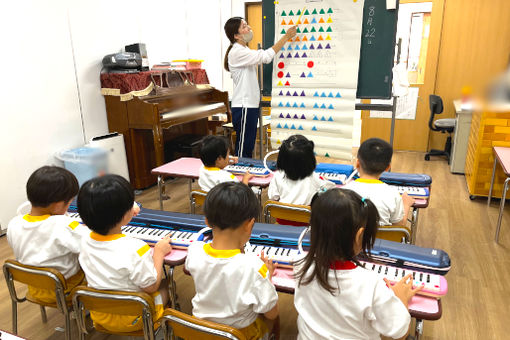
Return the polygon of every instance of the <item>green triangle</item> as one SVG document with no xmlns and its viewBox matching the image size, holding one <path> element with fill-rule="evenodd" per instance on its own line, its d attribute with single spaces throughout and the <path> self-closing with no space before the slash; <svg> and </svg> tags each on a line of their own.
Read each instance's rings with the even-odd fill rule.
<svg viewBox="0 0 510 340">
<path fill-rule="evenodd" d="M 289 12 L 289 16 L 293 16 L 294 14 L 292 10 Z"/>
<path fill-rule="evenodd" d="M 301 15 L 301 10 L 297 10 L 299 11 L 295 14 L 297 15 Z"/>
<path fill-rule="evenodd" d="M 297 29 L 297 33 L 301 33 L 300 28 L 299 30 L 299 26 Z"/>
<path fill-rule="evenodd" d="M 329 28 L 325 31 L 328 32 L 332 32 L 332 31 L 331 27 L 327 27 Z"/>
<path fill-rule="evenodd" d="M 303 33 L 308 33 L 308 31 L 306 27 L 305 28 L 303 31 Z"/>
<path fill-rule="evenodd" d="M 285 34 L 286 33 L 285 29 L 282 29 L 281 34 Z"/>
<path fill-rule="evenodd" d="M 324 30 L 322 26 L 320 27 L 318 32 L 324 32 Z"/>
<path fill-rule="evenodd" d="M 309 15 L 310 14 L 308 10 L 305 10 L 304 15 Z"/>
<path fill-rule="evenodd" d="M 281 15 L 282 16 L 287 16 L 286 12 L 284 10 Z"/>
<path fill-rule="evenodd" d="M 321 14 L 325 14 L 325 13 L 324 9 L 321 9 L 319 13 Z"/>
<path fill-rule="evenodd" d="M 326 152 L 325 157 L 330 157 L 329 153 L 327 153 Z"/>
<path fill-rule="evenodd" d="M 333 13 L 332 9 L 330 7 L 327 12 L 328 13 Z"/>
<path fill-rule="evenodd" d="M 315 8 L 312 13 L 313 14 L 317 14 L 317 12 Z"/>
<path fill-rule="evenodd" d="M 314 26 L 312 26 L 312 28 L 310 32 L 316 32 L 316 30 Z"/>
</svg>

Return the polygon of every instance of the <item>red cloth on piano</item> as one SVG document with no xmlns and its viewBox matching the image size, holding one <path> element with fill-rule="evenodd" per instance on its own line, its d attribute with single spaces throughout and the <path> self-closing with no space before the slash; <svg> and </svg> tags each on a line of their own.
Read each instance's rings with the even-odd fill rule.
<svg viewBox="0 0 510 340">
<path fill-rule="evenodd" d="M 309 223 L 293 221 L 289 220 L 276 218 L 276 223 L 283 225 L 298 226 L 308 226 L 309 224 Z"/>
</svg>

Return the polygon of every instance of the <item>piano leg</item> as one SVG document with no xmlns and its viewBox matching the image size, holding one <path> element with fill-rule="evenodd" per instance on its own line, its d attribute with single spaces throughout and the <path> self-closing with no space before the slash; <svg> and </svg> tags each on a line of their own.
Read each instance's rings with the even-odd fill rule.
<svg viewBox="0 0 510 340">
<path fill-rule="evenodd" d="M 164 184 L 164 180 L 162 177 L 162 175 L 158 175 L 157 184 L 158 184 L 159 196 L 159 200 L 160 210 L 163 210 L 163 194 Z"/>
<path fill-rule="evenodd" d="M 154 125 L 152 130 L 153 134 L 154 145 L 156 162 L 156 166 L 160 166 L 164 164 L 164 146 L 163 131 L 160 125 Z"/>
</svg>

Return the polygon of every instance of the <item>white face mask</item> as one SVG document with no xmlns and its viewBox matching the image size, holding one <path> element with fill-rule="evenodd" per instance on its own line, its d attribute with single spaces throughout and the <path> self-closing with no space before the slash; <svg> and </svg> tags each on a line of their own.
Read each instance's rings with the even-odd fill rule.
<svg viewBox="0 0 510 340">
<path fill-rule="evenodd" d="M 242 37 L 245 42 L 245 43 L 249 43 L 253 38 L 253 32 L 251 31 L 247 32 L 249 33 L 242 34 Z"/>
</svg>

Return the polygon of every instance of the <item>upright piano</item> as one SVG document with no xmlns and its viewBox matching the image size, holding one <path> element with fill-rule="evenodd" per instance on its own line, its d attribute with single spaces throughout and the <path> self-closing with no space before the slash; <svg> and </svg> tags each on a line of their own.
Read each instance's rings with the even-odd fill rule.
<svg viewBox="0 0 510 340">
<path fill-rule="evenodd" d="M 185 134 L 208 135 L 208 117 L 218 113 L 226 113 L 230 123 L 231 119 L 231 113 L 228 101 L 228 92 L 220 91 L 209 85 L 203 85 L 188 85 L 179 87 L 159 89 L 156 94 L 136 97 L 128 101 L 122 101 L 116 96 L 105 96 L 109 132 L 118 132 L 124 135 L 131 184 L 137 189 L 145 188 L 155 183 L 157 179 L 150 174 L 151 169 L 164 164 L 164 143 Z"/>
</svg>

